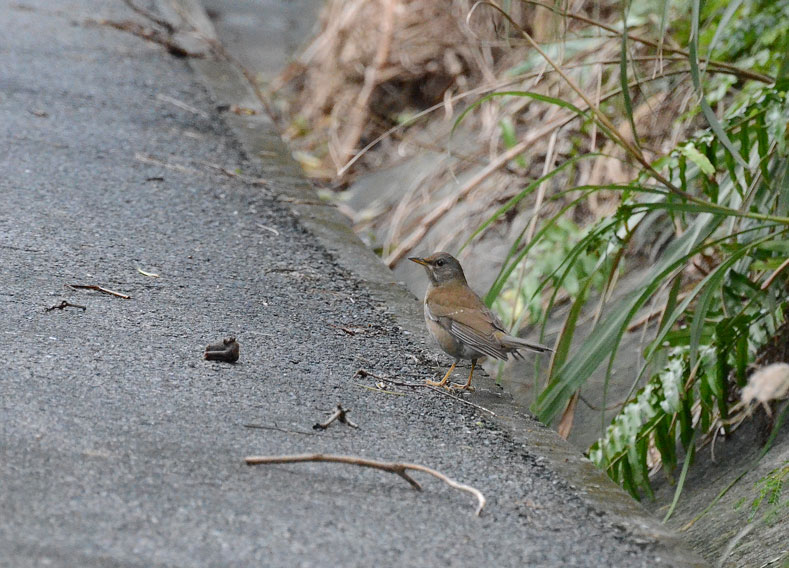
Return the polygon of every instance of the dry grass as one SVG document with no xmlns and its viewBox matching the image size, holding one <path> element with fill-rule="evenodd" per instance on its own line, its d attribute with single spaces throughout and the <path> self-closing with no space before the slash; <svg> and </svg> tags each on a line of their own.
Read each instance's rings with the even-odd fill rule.
<svg viewBox="0 0 789 568">
<path fill-rule="evenodd" d="M 284 83 L 289 81 L 297 93 L 295 108 L 288 109 L 288 114 L 308 125 L 306 139 L 297 140 L 304 131 L 297 126 L 289 131 L 296 146 L 317 156 L 327 171 L 341 169 L 363 144 L 380 134 L 409 112 L 416 112 L 483 84 L 496 84 L 496 64 L 502 50 L 496 47 L 497 26 L 501 26 L 501 18 L 483 17 L 467 26 L 466 19 L 472 1 L 437 2 L 426 0 L 329 0 L 321 16 L 319 33 L 305 48 L 296 62 L 284 74 Z"/>
<path fill-rule="evenodd" d="M 621 38 L 584 21 L 564 17 L 528 3 L 512 2 L 514 27 L 488 6 L 478 6 L 470 15 L 471 1 L 434 2 L 429 0 L 328 0 L 320 21 L 320 31 L 284 75 L 279 86 L 295 96 L 296 104 L 285 111 L 290 141 L 309 174 L 344 186 L 365 173 L 401 164 L 430 152 L 439 159 L 411 186 L 392 189 L 399 192 L 395 201 L 378 200 L 360 208 L 344 207 L 359 231 L 368 235 L 392 267 L 415 248 L 455 248 L 497 208 L 528 183 L 574 155 L 595 150 L 608 156 L 579 162 L 578 168 L 545 184 L 538 208 L 533 199 L 489 230 L 488 236 L 501 243 L 514 230 L 531 222 L 532 214 L 549 215 L 560 206 L 549 197 L 570 185 L 618 183 L 632 179 L 638 168 L 626 159 L 621 148 L 563 108 L 521 97 L 496 98 L 478 106 L 449 138 L 454 119 L 469 103 L 494 90 L 532 91 L 567 100 L 582 108 L 584 104 L 559 75 L 523 41 L 518 26 L 534 36 L 589 97 L 605 111 L 628 140 L 635 139 L 621 103 L 619 63 Z M 670 150 L 690 125 L 674 120 L 689 107 L 692 91 L 684 73 L 672 73 L 686 64 L 643 43 L 630 41 L 630 77 L 638 77 L 639 86 L 631 91 L 637 138 L 645 157 L 651 160 Z M 598 192 L 573 213 L 579 223 L 612 214 L 618 203 L 617 195 Z M 577 1 L 569 4 L 568 11 L 589 18 L 604 18 L 612 25 L 622 17 L 614 7 Z M 502 134 L 501 119 L 511 120 L 518 146 L 508 149 Z M 643 29 L 630 31 L 657 39 L 656 21 L 647 21 Z M 462 223 L 451 215 L 462 204 Z M 383 139 L 368 150 L 363 150 L 379 137 Z M 424 112 L 422 120 L 408 120 Z"/>
</svg>

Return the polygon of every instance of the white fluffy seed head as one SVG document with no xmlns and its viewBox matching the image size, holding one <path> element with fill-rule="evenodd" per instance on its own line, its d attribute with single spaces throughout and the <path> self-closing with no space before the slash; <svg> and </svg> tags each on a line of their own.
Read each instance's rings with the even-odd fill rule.
<svg viewBox="0 0 789 568">
<path fill-rule="evenodd" d="M 759 369 L 751 375 L 747 385 L 743 388 L 741 397 L 744 404 L 748 405 L 755 401 L 758 403 L 767 403 L 773 400 L 777 400 L 785 398 L 789 395 L 789 364 L 785 363 L 775 363 Z"/>
</svg>

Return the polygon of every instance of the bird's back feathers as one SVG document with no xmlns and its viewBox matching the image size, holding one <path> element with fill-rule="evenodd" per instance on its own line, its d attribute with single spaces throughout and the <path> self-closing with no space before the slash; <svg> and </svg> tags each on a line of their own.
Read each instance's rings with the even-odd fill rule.
<svg viewBox="0 0 789 568">
<path fill-rule="evenodd" d="M 509 353 L 524 348 L 539 352 L 552 351 L 548 347 L 509 335 L 500 320 L 465 283 L 451 282 L 438 286 L 431 286 L 428 290 L 425 302 L 427 308 L 426 315 L 451 334 L 454 338 L 482 354 L 497 359 L 506 359 Z"/>
</svg>

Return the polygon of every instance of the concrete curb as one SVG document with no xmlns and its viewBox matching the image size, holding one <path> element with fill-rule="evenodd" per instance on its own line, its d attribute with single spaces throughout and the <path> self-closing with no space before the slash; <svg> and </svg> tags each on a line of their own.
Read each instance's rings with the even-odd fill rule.
<svg viewBox="0 0 789 568">
<path fill-rule="evenodd" d="M 314 235 L 344 269 L 352 273 L 369 288 L 373 296 L 388 308 L 399 324 L 417 343 L 432 345 L 424 325 L 421 302 L 394 280 L 391 271 L 355 235 L 348 220 L 334 207 L 321 203 L 268 116 L 241 71 L 228 62 L 207 58 L 191 58 L 189 63 L 218 105 L 236 105 L 258 111 L 253 115 L 224 114 L 224 120 L 234 133 L 250 160 L 258 162 L 271 188 L 290 208 L 305 229 Z M 613 525 L 619 526 L 638 542 L 655 546 L 662 560 L 674 566 L 707 566 L 705 561 L 687 549 L 679 537 L 652 516 L 566 441 L 514 405 L 511 396 L 502 392 L 489 377 L 479 372 L 474 378 L 479 387 L 469 400 L 495 412 L 494 421 L 518 443 L 527 448 L 537 461 L 560 476 L 590 508 L 607 517 Z M 198 0 L 157 0 L 159 10 L 180 29 L 196 29 L 203 38 L 216 39 L 216 32 Z M 269 166 L 273 159 L 277 167 Z"/>
</svg>

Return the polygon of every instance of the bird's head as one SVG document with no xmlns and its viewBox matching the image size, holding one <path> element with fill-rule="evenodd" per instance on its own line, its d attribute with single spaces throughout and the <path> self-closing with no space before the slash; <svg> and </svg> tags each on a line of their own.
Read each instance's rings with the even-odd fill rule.
<svg viewBox="0 0 789 568">
<path fill-rule="evenodd" d="M 446 252 L 436 252 L 430 256 L 422 258 L 420 257 L 410 257 L 409 260 L 424 266 L 432 284 L 438 286 L 454 283 L 466 284 L 466 279 L 462 268 L 458 260 Z"/>
</svg>

